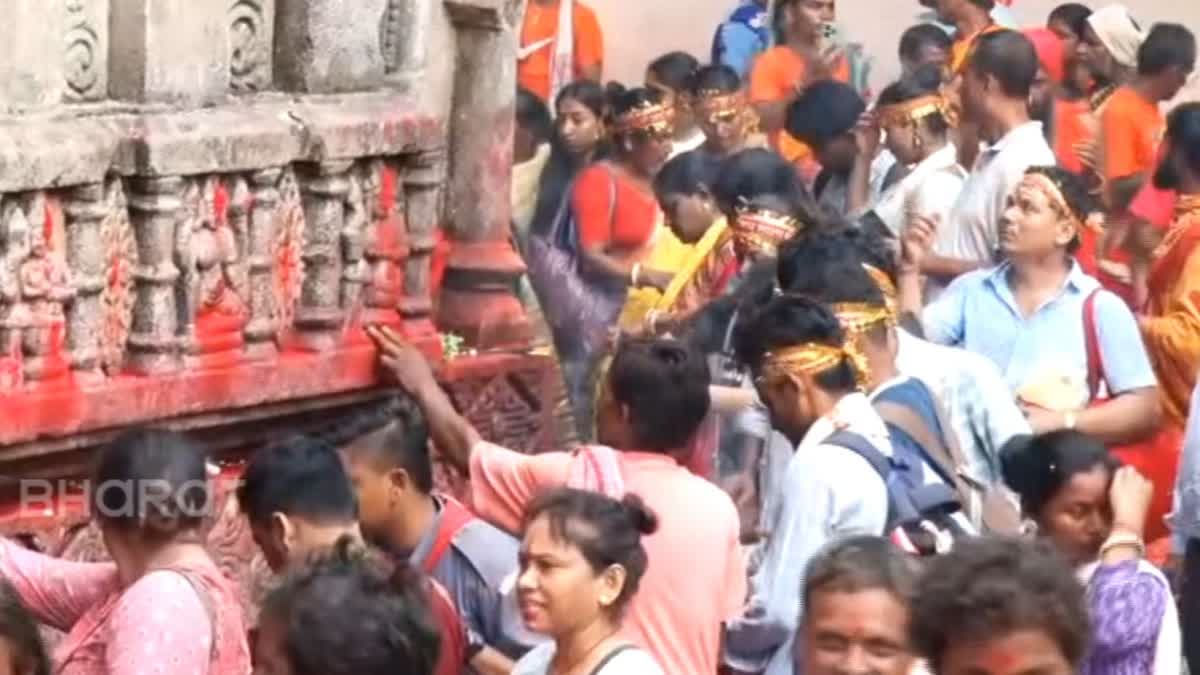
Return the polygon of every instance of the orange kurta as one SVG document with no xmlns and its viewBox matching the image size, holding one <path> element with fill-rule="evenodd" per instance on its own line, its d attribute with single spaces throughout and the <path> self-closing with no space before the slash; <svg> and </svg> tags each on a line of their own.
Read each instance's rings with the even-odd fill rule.
<svg viewBox="0 0 1200 675">
<path fill-rule="evenodd" d="M 1200 363 L 1200 194 L 1179 198 L 1175 220 L 1156 256 L 1149 278 L 1149 300 L 1146 317 L 1143 322 L 1143 337 L 1156 370 L 1168 423 L 1182 429 L 1186 421 Z"/>
<path fill-rule="evenodd" d="M 1129 87 L 1122 87 L 1113 94 L 1105 106 L 1100 117 L 1100 137 L 1102 161 L 1102 173 L 1106 184 L 1135 175 L 1151 171 L 1155 163 L 1157 151 L 1165 126 L 1165 119 L 1157 104 L 1146 99 Z"/>
<path fill-rule="evenodd" d="M 796 97 L 799 85 L 807 78 L 808 62 L 806 58 L 788 46 L 777 46 L 766 51 L 756 58 L 750 77 L 749 96 L 752 103 L 772 103 L 790 101 Z M 768 133 L 769 145 L 790 162 L 802 167 L 814 163 L 812 150 L 805 144 L 797 140 L 781 129 Z M 831 74 L 834 79 L 841 82 L 850 82 L 851 72 L 849 60 L 843 57 L 836 64 Z"/>
<path fill-rule="evenodd" d="M 545 100 L 549 98 L 551 86 L 551 69 L 555 46 L 554 39 L 558 31 L 558 22 L 560 7 L 558 1 L 547 6 L 531 1 L 527 6 L 521 33 L 521 48 L 525 49 L 540 42 L 546 41 L 544 46 L 518 62 L 518 79 L 519 85 Z M 603 39 L 599 23 L 593 10 L 580 2 L 575 2 L 573 10 L 574 47 L 573 52 L 574 76 L 579 78 L 584 70 L 603 64 Z"/>
</svg>

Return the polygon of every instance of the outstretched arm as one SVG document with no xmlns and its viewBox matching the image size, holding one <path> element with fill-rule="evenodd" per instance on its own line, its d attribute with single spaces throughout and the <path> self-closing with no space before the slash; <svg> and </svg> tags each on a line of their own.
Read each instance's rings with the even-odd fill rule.
<svg viewBox="0 0 1200 675">
<path fill-rule="evenodd" d="M 482 438 L 469 422 L 458 413 L 447 395 L 437 382 L 433 370 L 422 353 L 388 327 L 368 327 L 367 332 L 376 343 L 379 350 L 381 362 L 394 377 L 401 388 L 415 400 L 423 412 L 433 440 L 445 457 L 455 467 L 464 473 L 468 472 L 471 450 Z"/>
</svg>

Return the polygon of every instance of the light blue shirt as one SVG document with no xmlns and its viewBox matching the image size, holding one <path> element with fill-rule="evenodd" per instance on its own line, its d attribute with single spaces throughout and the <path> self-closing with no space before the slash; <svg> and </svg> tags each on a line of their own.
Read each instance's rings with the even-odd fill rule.
<svg viewBox="0 0 1200 675">
<path fill-rule="evenodd" d="M 1022 316 L 1008 282 L 1009 262 L 989 270 L 979 270 L 960 277 L 935 301 L 926 307 L 922 316 L 927 338 L 936 343 L 961 347 L 989 358 L 1000 368 L 1011 390 L 1015 392 L 1027 383 L 1051 373 L 1086 382 L 1088 371 L 1084 325 L 1084 305 L 1087 298 L 1100 287 L 1099 281 L 1085 274 L 1075 262 L 1060 291 L 1028 317 Z M 1112 395 L 1155 386 L 1157 382 L 1135 318 L 1123 301 L 1110 292 L 1101 291 L 1095 300 L 1095 325 L 1105 379 Z"/>
<path fill-rule="evenodd" d="M 1198 385 L 1191 398 L 1191 406 L 1183 448 L 1180 468 L 1177 478 L 1174 496 L 1174 509 L 1170 519 L 1173 533 L 1173 552 L 1182 555 L 1186 551 L 1188 540 L 1200 540 L 1200 385 Z"/>
<path fill-rule="evenodd" d="M 718 27 L 713 46 L 713 62 L 727 65 L 737 72 L 744 83 L 748 78 L 754 59 L 770 46 L 771 38 L 770 19 L 763 3 L 752 0 L 746 0 Z"/>
</svg>

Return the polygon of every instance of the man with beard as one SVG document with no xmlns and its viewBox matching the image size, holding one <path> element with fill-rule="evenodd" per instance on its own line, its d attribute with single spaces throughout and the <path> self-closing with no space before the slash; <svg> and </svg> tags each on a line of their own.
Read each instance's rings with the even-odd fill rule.
<svg viewBox="0 0 1200 675">
<path fill-rule="evenodd" d="M 1137 259 L 1147 259 L 1154 245 L 1139 248 L 1132 236 L 1140 225 L 1129 212 L 1132 200 L 1146 185 L 1154 167 L 1165 122 L 1159 106 L 1177 95 L 1194 69 L 1197 49 L 1195 38 L 1186 27 L 1176 24 L 1156 24 L 1139 48 L 1137 58 L 1137 74 L 1112 94 L 1100 116 L 1099 146 L 1101 155 L 1105 205 L 1113 218 L 1101 253 L 1102 271 L 1112 277 L 1110 287 L 1138 307 L 1144 295 L 1144 274 L 1137 273 Z"/>
<path fill-rule="evenodd" d="M 1143 336 L 1160 381 L 1165 424 L 1181 429 L 1187 426 L 1181 463 L 1175 487 L 1173 555 L 1184 559 L 1182 615 L 1185 651 L 1192 672 L 1200 672 L 1200 396 L 1196 395 L 1196 365 L 1200 360 L 1200 102 L 1180 105 L 1169 117 L 1164 144 L 1164 159 L 1154 177 L 1155 186 L 1179 192 L 1174 220 L 1151 267 L 1147 314 L 1139 319 Z"/>
<path fill-rule="evenodd" d="M 1000 246 L 999 227 L 1009 197 L 1029 166 L 1056 164 L 1055 156 L 1045 138 L 1041 124 L 1030 119 L 1029 99 L 1039 66 L 1037 54 L 1031 41 L 1019 32 L 1001 30 L 980 36 L 961 75 L 962 100 L 965 116 L 976 123 L 989 145 L 980 155 L 945 223 L 932 225 L 939 233 L 933 256 L 924 261 L 922 270 L 929 278 L 933 295 L 955 278 L 972 270 L 991 265 Z"/>
</svg>

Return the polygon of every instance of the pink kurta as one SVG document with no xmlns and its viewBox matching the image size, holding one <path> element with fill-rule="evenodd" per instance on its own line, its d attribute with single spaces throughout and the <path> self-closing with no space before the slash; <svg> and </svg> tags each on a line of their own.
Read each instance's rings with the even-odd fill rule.
<svg viewBox="0 0 1200 675">
<path fill-rule="evenodd" d="M 132 586 L 121 590 L 115 564 L 67 562 L 31 551 L 7 540 L 0 539 L 0 575 L 12 585 L 26 606 L 40 622 L 68 633 L 54 656 L 56 675 L 244 675 L 252 672 L 242 611 L 231 582 L 212 564 L 153 570 L 136 581 Z"/>
</svg>

